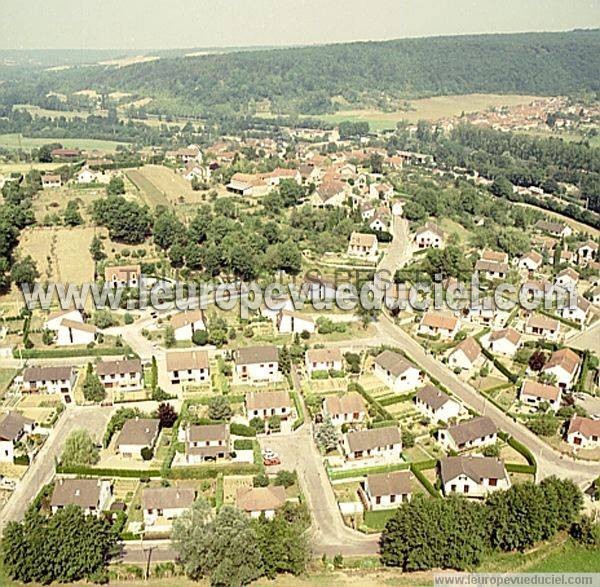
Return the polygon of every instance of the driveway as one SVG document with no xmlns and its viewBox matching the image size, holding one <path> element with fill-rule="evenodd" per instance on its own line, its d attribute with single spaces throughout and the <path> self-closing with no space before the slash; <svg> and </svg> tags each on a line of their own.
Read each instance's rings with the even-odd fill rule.
<svg viewBox="0 0 600 587">
<path fill-rule="evenodd" d="M 334 493 L 324 468 L 321 457 L 312 439 L 311 425 L 305 425 L 294 434 L 265 437 L 260 439 L 261 446 L 271 448 L 280 455 L 282 462 L 281 469 L 296 470 L 301 488 L 312 516 L 311 543 L 314 555 L 319 556 L 325 553 L 330 556 L 339 553 L 346 556 L 371 555 L 379 552 L 379 535 L 365 535 L 346 526 L 339 511 Z"/>
<path fill-rule="evenodd" d="M 94 439 L 100 441 L 111 413 L 111 407 L 90 406 L 68 408 L 61 416 L 36 458 L 30 466 L 0 513 L 0 532 L 9 521 L 18 521 L 22 519 L 26 510 L 43 486 L 51 481 L 54 475 L 55 459 L 57 459 L 62 451 L 65 440 L 71 431 L 77 428 L 84 428 L 88 430 Z"/>
</svg>

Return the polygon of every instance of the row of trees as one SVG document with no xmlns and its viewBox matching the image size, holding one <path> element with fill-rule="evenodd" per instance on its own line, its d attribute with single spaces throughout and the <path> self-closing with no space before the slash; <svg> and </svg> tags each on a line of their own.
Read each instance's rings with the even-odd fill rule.
<svg viewBox="0 0 600 587">
<path fill-rule="evenodd" d="M 540 541 L 552 538 L 558 531 L 568 529 L 579 519 L 583 499 L 579 489 L 572 481 L 549 477 L 537 485 L 530 482 L 512 486 L 509 490 L 492 493 L 484 503 L 469 501 L 461 496 L 451 496 L 445 499 L 434 499 L 417 496 L 408 503 L 403 503 L 386 525 L 380 540 L 382 562 L 386 565 L 400 567 L 407 572 L 436 568 L 473 569 L 480 563 L 485 553 L 491 549 L 503 551 L 524 551 Z"/>
</svg>

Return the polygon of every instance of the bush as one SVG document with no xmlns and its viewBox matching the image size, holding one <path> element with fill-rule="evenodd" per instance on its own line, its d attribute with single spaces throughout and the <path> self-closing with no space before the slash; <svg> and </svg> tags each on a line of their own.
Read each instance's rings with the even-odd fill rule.
<svg viewBox="0 0 600 587">
<path fill-rule="evenodd" d="M 237 423 L 232 423 L 230 426 L 230 434 L 237 436 L 252 437 L 256 436 L 256 431 L 253 427 L 247 426 L 243 424 Z"/>
<path fill-rule="evenodd" d="M 269 484 L 269 480 L 266 474 L 263 473 L 259 473 L 253 477 L 253 486 L 256 487 L 267 487 Z"/>
<path fill-rule="evenodd" d="M 296 481 L 296 473 L 292 471 L 280 470 L 277 474 L 274 481 L 274 485 L 280 485 L 286 488 L 291 487 Z"/>
<path fill-rule="evenodd" d="M 195 331 L 192 337 L 192 341 L 195 345 L 199 346 L 203 346 L 207 344 L 209 339 L 209 336 L 207 331 L 203 330 L 197 330 L 199 331 Z"/>
<path fill-rule="evenodd" d="M 313 370 L 311 374 L 311 379 L 316 380 L 322 380 L 326 379 L 330 376 L 329 375 L 328 371 L 324 370 Z"/>
<path fill-rule="evenodd" d="M 28 465 L 30 464 L 30 460 L 28 455 L 26 454 L 22 454 L 24 455 L 19 455 L 14 457 L 12 462 L 16 465 Z"/>
<path fill-rule="evenodd" d="M 143 460 L 148 461 L 152 459 L 153 455 L 153 451 L 152 447 L 146 446 L 141 449 L 141 455 L 143 459 Z"/>
<path fill-rule="evenodd" d="M 129 313 L 128 312 L 124 314 L 124 324 L 129 325 L 133 323 L 134 321 L 134 320 L 133 316 Z"/>
<path fill-rule="evenodd" d="M 581 520 L 573 524 L 570 530 L 570 535 L 579 543 L 589 548 L 600 548 L 600 524 L 594 520 L 591 516 L 582 516 Z"/>
<path fill-rule="evenodd" d="M 253 450 L 254 446 L 254 441 L 250 439 L 235 439 L 233 445 L 234 450 Z"/>
</svg>

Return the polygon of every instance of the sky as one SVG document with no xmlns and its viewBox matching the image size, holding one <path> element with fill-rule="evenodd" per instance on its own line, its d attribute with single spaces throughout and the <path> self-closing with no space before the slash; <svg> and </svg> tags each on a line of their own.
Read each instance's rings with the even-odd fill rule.
<svg viewBox="0 0 600 587">
<path fill-rule="evenodd" d="M 534 31 L 600 27 L 600 0 L 239 0 L 78 0 L 0 0 L 0 49 L 115 49 L 138 50 L 201 47 L 287 45 L 327 43 L 361 40 L 383 40 L 393 38 L 474 33 Z"/>
</svg>

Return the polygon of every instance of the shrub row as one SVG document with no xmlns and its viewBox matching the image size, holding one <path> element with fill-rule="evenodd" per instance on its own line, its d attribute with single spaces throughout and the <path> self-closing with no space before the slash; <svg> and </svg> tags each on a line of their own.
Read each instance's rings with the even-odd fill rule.
<svg viewBox="0 0 600 587">
<path fill-rule="evenodd" d="M 218 466 L 206 466 L 190 468 L 184 467 L 174 467 L 170 468 L 166 476 L 171 479 L 177 479 L 181 480 L 190 479 L 208 479 L 217 478 L 218 474 L 229 475 L 253 475 L 259 473 L 260 469 L 257 465 L 240 463 Z"/>
<path fill-rule="evenodd" d="M 88 357 L 127 355 L 133 355 L 137 357 L 127 345 L 122 347 L 118 347 L 100 348 L 96 347 L 92 348 L 70 349 L 50 349 L 46 350 L 34 349 L 21 349 L 23 350 L 13 349 L 13 355 L 16 358 L 28 358 L 37 359 Z"/>
<path fill-rule="evenodd" d="M 82 465 L 66 466 L 56 465 L 56 473 L 65 474 L 73 474 L 83 476 L 106 477 L 135 478 L 142 479 L 160 477 L 162 471 L 155 469 L 142 470 L 134 469 L 122 469 L 98 468 Z"/>
</svg>

